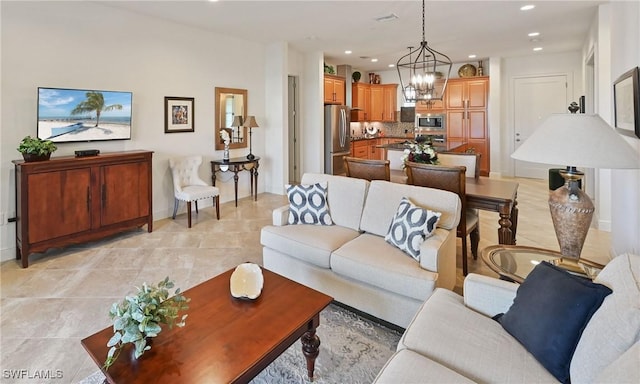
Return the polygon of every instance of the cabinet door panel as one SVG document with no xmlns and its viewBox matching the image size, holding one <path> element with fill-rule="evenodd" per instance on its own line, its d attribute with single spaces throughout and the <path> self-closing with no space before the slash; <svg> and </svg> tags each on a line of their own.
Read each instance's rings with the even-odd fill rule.
<svg viewBox="0 0 640 384">
<path fill-rule="evenodd" d="M 335 99 L 335 103 L 339 105 L 344 105 L 345 103 L 345 80 L 341 79 L 334 79 L 334 87 Z"/>
<path fill-rule="evenodd" d="M 101 212 L 101 225 L 107 225 L 117 223 L 145 216 L 151 213 L 149 211 L 148 196 L 150 187 L 148 177 L 148 163 L 132 163 L 126 164 L 109 165 L 102 167 L 101 188 L 102 188 L 101 201 L 102 207 Z"/>
<path fill-rule="evenodd" d="M 486 129 L 486 113 L 483 109 L 482 111 L 467 111 L 469 117 L 468 120 L 469 127 L 468 130 L 469 134 L 469 138 L 474 139 L 486 139 L 487 134 Z"/>
<path fill-rule="evenodd" d="M 324 80 L 324 102 L 327 103 L 333 103 L 334 101 L 334 94 L 333 79 L 325 77 Z"/>
<path fill-rule="evenodd" d="M 452 140 L 462 139 L 466 138 L 465 131 L 465 127 L 466 125 L 463 118 L 465 115 L 465 111 L 448 111 L 446 123 L 447 127 L 447 139 Z"/>
<path fill-rule="evenodd" d="M 90 187 L 90 168 L 34 174 L 28 176 L 29 195 L 28 199 L 29 213 L 28 221 L 29 233 L 29 242 L 34 243 L 78 232 L 89 230 L 91 225 L 90 203 L 89 199 Z"/>
<path fill-rule="evenodd" d="M 465 107 L 464 103 L 465 97 L 464 92 L 465 86 L 464 82 L 449 81 L 446 90 L 446 104 L 447 108 L 460 109 Z"/>
<path fill-rule="evenodd" d="M 488 80 L 478 80 L 476 81 L 471 81 L 468 83 L 468 87 L 467 91 L 468 95 L 468 108 L 487 108 L 487 94 Z"/>
<path fill-rule="evenodd" d="M 371 87 L 371 106 L 370 121 L 383 121 L 384 105 L 384 91 L 382 86 L 375 85 Z"/>
</svg>

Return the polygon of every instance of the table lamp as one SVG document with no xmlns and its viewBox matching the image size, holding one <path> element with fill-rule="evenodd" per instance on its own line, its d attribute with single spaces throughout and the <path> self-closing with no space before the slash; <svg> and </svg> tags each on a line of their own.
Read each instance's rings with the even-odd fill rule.
<svg viewBox="0 0 640 384">
<path fill-rule="evenodd" d="M 585 175 L 575 167 L 614 169 L 640 169 L 640 155 L 608 124 L 599 115 L 572 114 L 551 114 L 511 156 L 513 159 L 537 163 L 566 165 L 566 170 L 560 171 L 561 176 L 565 179 L 565 184 L 549 194 L 549 205 L 556 235 L 563 256 L 578 260 L 594 213 L 594 206 L 590 198 L 579 188 L 579 180 Z"/>
<path fill-rule="evenodd" d="M 259 126 L 256 121 L 254 116 L 250 115 L 249 115 L 245 121 L 243 125 L 244 127 L 248 127 L 250 136 L 249 140 L 250 148 L 250 153 L 246 156 L 248 160 L 252 160 L 256 157 L 252 154 L 252 128 L 258 128 Z"/>
</svg>

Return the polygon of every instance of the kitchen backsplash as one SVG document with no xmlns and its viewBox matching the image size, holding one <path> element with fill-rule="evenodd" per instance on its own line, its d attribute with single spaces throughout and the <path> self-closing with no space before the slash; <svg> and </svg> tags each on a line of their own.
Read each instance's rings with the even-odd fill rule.
<svg viewBox="0 0 640 384">
<path fill-rule="evenodd" d="M 367 134 L 367 127 L 371 132 L 373 127 L 377 129 L 373 129 L 378 132 L 375 136 L 380 136 L 380 133 L 388 137 L 404 137 L 408 135 L 412 136 L 414 131 L 414 123 L 400 122 L 387 123 L 377 122 L 353 122 L 350 124 L 351 132 L 351 136 L 356 138 L 363 137 Z"/>
</svg>

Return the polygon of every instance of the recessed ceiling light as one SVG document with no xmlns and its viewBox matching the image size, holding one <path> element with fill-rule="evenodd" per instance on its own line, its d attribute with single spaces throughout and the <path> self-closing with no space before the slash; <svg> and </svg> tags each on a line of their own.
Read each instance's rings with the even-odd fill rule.
<svg viewBox="0 0 640 384">
<path fill-rule="evenodd" d="M 347 55 L 352 53 L 352 51 L 350 50 L 345 50 L 344 53 L 347 54 Z"/>
<path fill-rule="evenodd" d="M 540 33 L 538 32 L 532 32 L 527 35 L 530 37 L 535 37 L 540 35 Z"/>
<path fill-rule="evenodd" d="M 530 5 L 525 5 L 520 8 L 521 11 L 527 11 L 535 8 L 535 5 L 529 4 Z"/>
<path fill-rule="evenodd" d="M 475 54 L 471 54 L 467 57 L 472 59 L 477 57 L 476 56 Z"/>
<path fill-rule="evenodd" d="M 379 60 L 377 58 L 373 58 L 372 57 L 371 62 L 376 62 Z"/>
<path fill-rule="evenodd" d="M 541 47 L 536 47 L 532 49 L 534 50 L 532 51 L 541 51 L 544 49 Z"/>
<path fill-rule="evenodd" d="M 388 64 L 388 67 L 392 68 L 395 67 L 395 64 Z"/>
</svg>

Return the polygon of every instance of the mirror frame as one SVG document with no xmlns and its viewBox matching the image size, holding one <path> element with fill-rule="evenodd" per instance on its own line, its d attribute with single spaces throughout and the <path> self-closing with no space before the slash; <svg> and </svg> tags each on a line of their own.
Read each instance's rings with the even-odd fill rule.
<svg viewBox="0 0 640 384">
<path fill-rule="evenodd" d="M 248 107 L 248 93 L 246 89 L 240 89 L 219 87 L 215 87 L 215 132 L 214 141 L 216 150 L 224 150 L 224 144 L 220 137 L 221 128 L 230 128 L 228 127 L 224 127 L 221 114 L 224 109 L 221 104 L 222 100 L 221 96 L 224 94 L 236 94 L 244 96 L 244 108 L 242 116 L 246 118 Z M 244 148 L 248 147 L 247 127 L 243 127 L 243 142 L 239 143 L 229 143 L 229 149 L 240 148 Z M 237 127 L 229 127 L 233 129 Z"/>
</svg>

